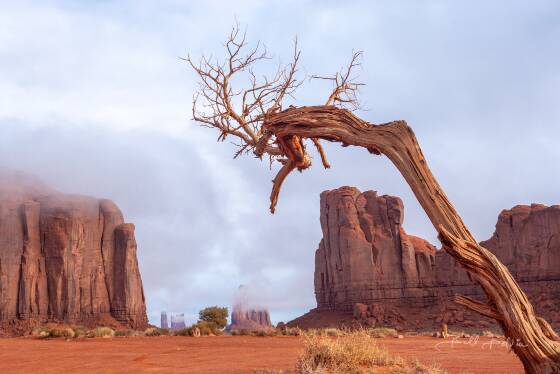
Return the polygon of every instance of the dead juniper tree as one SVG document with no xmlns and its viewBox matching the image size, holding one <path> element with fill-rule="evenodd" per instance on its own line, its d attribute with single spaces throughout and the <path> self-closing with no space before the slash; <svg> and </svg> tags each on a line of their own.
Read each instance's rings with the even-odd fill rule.
<svg viewBox="0 0 560 374">
<path fill-rule="evenodd" d="M 360 53 L 354 54 L 348 67 L 330 77 L 314 77 L 332 81 L 334 88 L 323 105 L 282 107 L 283 101 L 303 83 L 297 77 L 300 54 L 296 42 L 290 63 L 280 67 L 272 77 L 259 77 L 253 70 L 255 64 L 270 59 L 265 50 L 259 44 L 248 50 L 245 35 L 235 26 L 225 44 L 226 55 L 223 61 L 202 57 L 197 63 L 187 56 L 187 61 L 199 77 L 199 89 L 193 100 L 193 119 L 201 124 L 219 130 L 218 140 L 223 141 L 230 137 L 236 139 L 239 148 L 234 157 L 248 152 L 260 157 L 267 155 L 271 161 L 283 164 L 274 179 L 270 199 L 270 211 L 274 213 L 282 184 L 293 170 L 303 171 L 311 166 L 311 159 L 307 147 L 308 140 L 315 147 L 325 168 L 330 167 L 320 140 L 366 148 L 371 154 L 387 156 L 403 176 L 438 232 L 444 250 L 452 256 L 482 288 L 488 299 L 484 302 L 463 296 L 456 296 L 456 302 L 497 321 L 523 364 L 527 373 L 560 373 L 560 339 L 545 320 L 536 316 L 533 307 L 508 270 L 490 251 L 480 246 L 468 229 L 433 175 L 411 128 L 402 120 L 376 125 L 358 117 L 351 111 L 357 107 L 356 93 L 360 85 L 352 74 L 355 67 L 359 65 Z M 246 77 L 247 87 L 239 89 L 233 87 L 232 78 L 242 75 Z"/>
</svg>

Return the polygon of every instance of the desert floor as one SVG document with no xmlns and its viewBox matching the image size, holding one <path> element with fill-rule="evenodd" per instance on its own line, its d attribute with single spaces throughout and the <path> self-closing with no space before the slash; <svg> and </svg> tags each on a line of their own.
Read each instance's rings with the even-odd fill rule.
<svg viewBox="0 0 560 374">
<path fill-rule="evenodd" d="M 183 337 L 161 337 L 100 338 L 66 341 L 61 339 L 43 340 L 27 338 L 0 339 L 0 373 L 212 373 L 249 373 L 255 368 L 286 369 L 293 367 L 302 348 L 302 339 L 298 337 L 262 337 L 230 336 L 197 338 Z M 406 337 L 402 339 L 390 338 L 376 339 L 379 343 L 387 348 L 392 354 L 417 359 L 426 364 L 437 362 L 450 373 L 467 373 L 510 374 L 523 373 L 522 366 L 517 357 L 497 340 L 482 338 L 478 341 L 443 339 L 425 337 Z"/>
</svg>

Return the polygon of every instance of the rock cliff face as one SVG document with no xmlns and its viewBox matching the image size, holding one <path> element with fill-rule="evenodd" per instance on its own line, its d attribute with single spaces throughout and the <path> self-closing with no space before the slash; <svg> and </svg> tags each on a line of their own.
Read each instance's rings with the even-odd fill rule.
<svg viewBox="0 0 560 374">
<path fill-rule="evenodd" d="M 136 255 L 136 244 L 134 234 L 134 225 L 125 223 L 121 212 L 113 202 L 82 196 L 60 194 L 31 182 L 23 175 L 2 176 L 0 183 L 0 320 L 3 328 L 50 321 L 93 324 L 107 318 L 113 318 L 120 323 L 133 327 L 144 327 L 147 323 L 143 290 Z"/>
<path fill-rule="evenodd" d="M 456 293 L 482 298 L 482 292 L 447 253 L 440 251 L 423 239 L 407 235 L 403 229 L 403 205 L 399 197 L 379 196 L 373 191 L 361 192 L 351 186 L 321 193 L 321 224 L 323 235 L 315 256 L 315 292 L 318 306 L 313 318 L 318 319 L 317 312 L 324 311 L 353 313 L 354 317 L 374 324 L 411 325 L 415 327 L 443 322 L 463 324 L 467 326 L 486 326 L 489 322 L 476 314 L 458 307 L 451 300 Z M 493 252 L 509 269 L 533 302 L 537 312 L 556 325 L 560 324 L 560 206 L 549 207 L 534 204 L 530 206 L 517 206 L 500 214 L 494 236 L 481 244 Z"/>
<path fill-rule="evenodd" d="M 315 288 L 318 307 L 336 308 L 350 310 L 354 303 L 366 300 L 412 298 L 419 296 L 420 288 L 434 285 L 435 279 L 434 268 L 435 264 L 436 248 L 423 239 L 407 235 L 402 227 L 404 212 L 402 201 L 398 198 L 386 195 L 378 196 L 373 190 L 362 193 L 353 187 L 343 187 L 336 190 L 326 191 L 321 194 L 321 224 L 323 236 L 315 257 Z"/>
</svg>

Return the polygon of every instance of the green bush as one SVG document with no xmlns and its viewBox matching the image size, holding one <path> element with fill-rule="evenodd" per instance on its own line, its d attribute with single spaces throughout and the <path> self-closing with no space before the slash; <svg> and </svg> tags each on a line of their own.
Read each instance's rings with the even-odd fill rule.
<svg viewBox="0 0 560 374">
<path fill-rule="evenodd" d="M 204 322 L 212 323 L 216 329 L 223 329 L 227 325 L 228 309 L 227 307 L 222 307 L 214 306 L 212 307 L 208 307 L 204 309 L 199 312 L 199 323 Z"/>
</svg>

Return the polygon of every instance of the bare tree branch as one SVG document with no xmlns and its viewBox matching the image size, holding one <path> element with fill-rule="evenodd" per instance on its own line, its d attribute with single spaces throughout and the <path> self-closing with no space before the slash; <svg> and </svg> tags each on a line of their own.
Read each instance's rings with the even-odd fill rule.
<svg viewBox="0 0 560 374">
<path fill-rule="evenodd" d="M 332 105 L 339 106 L 351 110 L 359 109 L 359 105 L 357 95 L 360 86 L 365 85 L 362 83 L 356 82 L 357 77 L 352 76 L 353 70 L 361 65 L 360 59 L 364 56 L 362 51 L 354 52 L 348 66 L 335 74 L 334 76 L 320 76 L 314 75 L 310 77 L 314 79 L 330 80 L 334 83 L 334 87 L 325 104 L 327 106 Z"/>
</svg>

